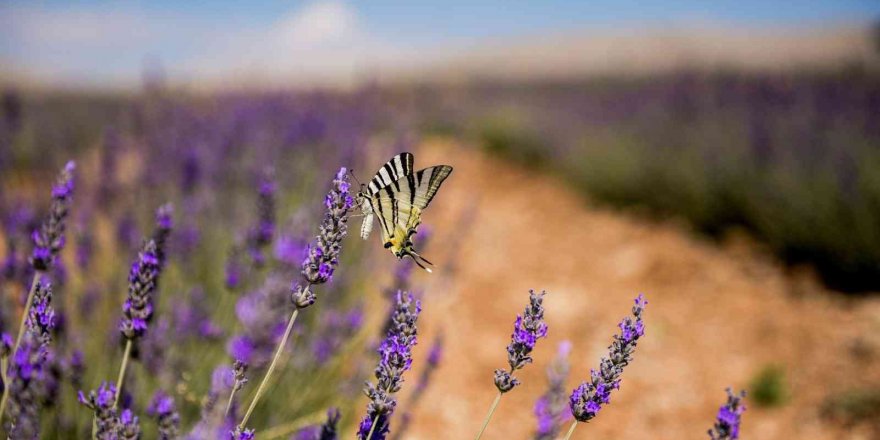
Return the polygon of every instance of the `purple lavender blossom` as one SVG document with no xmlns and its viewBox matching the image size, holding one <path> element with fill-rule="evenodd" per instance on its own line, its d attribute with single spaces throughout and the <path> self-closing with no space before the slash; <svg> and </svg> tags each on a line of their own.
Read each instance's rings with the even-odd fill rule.
<svg viewBox="0 0 880 440">
<path fill-rule="evenodd" d="M 274 180 L 274 170 L 270 167 L 265 170 L 260 178 L 258 189 L 258 200 L 257 204 L 258 222 L 248 233 L 248 252 L 255 267 L 262 267 L 266 262 L 265 250 L 271 243 L 275 233 L 275 222 L 276 186 Z"/>
<path fill-rule="evenodd" d="M 52 202 L 49 216 L 40 229 L 33 231 L 32 236 L 34 248 L 30 261 L 34 269 L 38 271 L 46 271 L 51 268 L 58 254 L 64 246 L 65 240 L 66 219 L 72 198 L 74 186 L 73 173 L 75 166 L 74 162 L 70 161 L 64 167 L 52 189 Z"/>
<path fill-rule="evenodd" d="M 152 317 L 153 308 L 152 301 L 152 296 L 159 273 L 160 263 L 156 255 L 156 243 L 151 239 L 143 247 L 137 260 L 132 264 L 129 276 L 129 284 L 128 297 L 123 306 L 123 312 L 124 316 L 119 327 L 121 332 L 127 339 L 132 340 L 142 337 L 146 332 L 148 323 Z"/>
<path fill-rule="evenodd" d="M 158 438 L 162 440 L 170 440 L 178 438 L 180 419 L 179 414 L 176 409 L 175 403 L 173 398 L 159 390 L 154 396 L 147 410 L 147 414 L 157 419 L 158 429 Z"/>
<path fill-rule="evenodd" d="M 166 261 L 167 241 L 171 233 L 173 226 L 173 205 L 166 203 L 158 208 L 155 215 L 155 228 L 152 235 L 152 239 L 155 244 L 155 254 L 160 268 L 164 266 Z"/>
<path fill-rule="evenodd" d="M 309 286 L 331 281 L 335 268 L 339 263 L 338 259 L 341 249 L 341 243 L 347 232 L 347 221 L 349 212 L 355 203 L 350 193 L 350 186 L 346 168 L 341 168 L 335 177 L 331 191 L 327 195 L 324 203 L 327 210 L 314 246 L 309 247 L 307 256 L 302 265 L 302 275 L 308 283 L 304 285 L 297 283 L 292 287 L 292 300 L 298 308 L 304 308 L 313 304 L 316 298 Z"/>
<path fill-rule="evenodd" d="M 119 421 L 114 403 L 116 391 L 116 387 L 110 384 L 104 383 L 96 390 L 90 391 L 87 396 L 81 391 L 78 392 L 78 401 L 90 409 L 94 412 L 94 438 L 100 440 L 116 440 Z"/>
<path fill-rule="evenodd" d="M 378 365 L 375 370 L 376 384 L 368 382 L 364 390 L 365 394 L 370 398 L 366 414 L 359 425 L 358 436 L 359 440 L 384 440 L 390 430 L 390 418 L 396 406 L 396 400 L 393 395 L 401 389 L 403 381 L 403 374 L 412 367 L 412 347 L 417 343 L 417 318 L 421 311 L 421 304 L 412 294 L 405 292 L 398 292 L 392 318 L 392 326 L 378 350 L 380 357 Z"/>
<path fill-rule="evenodd" d="M 253 440 L 255 437 L 255 431 L 252 429 L 246 429 L 248 428 L 242 429 L 237 428 L 230 432 L 230 440 Z"/>
<path fill-rule="evenodd" d="M 614 340 L 609 348 L 609 358 L 601 358 L 599 370 L 591 370 L 591 380 L 583 383 L 572 392 L 569 402 L 571 413 L 578 422 L 586 422 L 595 417 L 603 405 L 610 403 L 610 395 L 612 390 L 620 388 L 620 376 L 624 368 L 631 362 L 633 353 L 639 338 L 644 335 L 644 325 L 642 319 L 642 314 L 647 303 L 642 294 L 636 298 L 632 311 L 634 318 L 626 317 L 619 325 L 621 330 L 620 334 L 614 336 Z"/>
<path fill-rule="evenodd" d="M 739 438 L 739 432 L 741 417 L 746 408 L 742 401 L 745 396 L 745 391 L 741 391 L 735 395 L 729 387 L 726 391 L 728 396 L 726 404 L 720 407 L 717 414 L 716 421 L 713 428 L 708 431 L 711 440 L 735 440 Z"/>
<path fill-rule="evenodd" d="M 298 430 L 291 440 L 336 440 L 338 437 L 337 426 L 341 416 L 339 410 L 335 408 L 330 408 L 327 412 L 327 419 L 322 425 L 311 425 Z"/>
<path fill-rule="evenodd" d="M 530 289 L 530 305 L 525 308 L 523 315 L 517 315 L 514 325 L 514 330 L 511 336 L 511 342 L 507 348 L 510 371 L 496 369 L 494 380 L 496 386 L 501 393 L 506 393 L 521 383 L 511 374 L 516 370 L 520 369 L 532 361 L 530 354 L 534 348 L 538 339 L 546 337 L 548 328 L 544 321 L 543 296 L 547 293 L 543 291 L 539 294 Z"/>
<path fill-rule="evenodd" d="M 38 282 L 25 324 L 24 334 L 18 349 L 11 358 L 7 372 L 8 388 L 9 420 L 5 428 L 11 439 L 23 439 L 38 438 L 40 425 L 39 416 L 39 407 L 46 393 L 45 378 L 49 369 L 47 361 L 49 344 L 55 324 L 55 313 L 51 306 L 52 292 L 50 285 Z M 11 338 L 4 338 L 3 346 L 11 342 Z"/>
<path fill-rule="evenodd" d="M 570 368 L 567 358 L 572 346 L 568 341 L 563 341 L 559 346 L 556 358 L 546 371 L 548 382 L 548 390 L 535 402 L 534 413 L 537 419 L 537 428 L 533 436 L 534 440 L 552 440 L 558 438 L 562 425 L 570 416 L 565 388 L 565 381 L 568 375 Z"/>
<path fill-rule="evenodd" d="M 140 429 L 139 418 L 133 414 L 130 409 L 124 409 L 120 415 L 118 420 L 117 435 L 119 440 L 138 440 L 140 437 Z"/>
</svg>

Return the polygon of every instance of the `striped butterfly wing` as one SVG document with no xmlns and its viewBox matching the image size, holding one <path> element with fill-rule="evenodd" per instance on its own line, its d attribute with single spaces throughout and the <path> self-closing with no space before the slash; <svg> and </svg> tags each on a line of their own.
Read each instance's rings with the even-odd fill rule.
<svg viewBox="0 0 880 440">
<path fill-rule="evenodd" d="M 407 152 L 403 152 L 393 157 L 379 169 L 368 185 L 369 195 L 376 195 L 381 189 L 386 187 L 412 173 L 414 160 L 413 155 Z"/>
<path fill-rule="evenodd" d="M 393 238 L 400 238 L 399 235 L 406 233 L 412 228 L 419 224 L 421 211 L 427 207 L 433 199 L 442 184 L 452 171 L 452 166 L 440 165 L 423 169 L 398 180 L 383 188 L 371 198 L 372 207 L 379 220 L 383 234 L 383 241 L 387 242 Z"/>
</svg>

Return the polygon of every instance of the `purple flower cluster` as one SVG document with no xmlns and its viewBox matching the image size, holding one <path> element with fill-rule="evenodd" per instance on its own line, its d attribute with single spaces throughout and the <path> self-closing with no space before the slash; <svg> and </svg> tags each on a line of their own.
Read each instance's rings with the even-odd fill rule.
<svg viewBox="0 0 880 440">
<path fill-rule="evenodd" d="M 534 440 L 552 440 L 557 438 L 560 432 L 561 426 L 570 416 L 565 388 L 565 381 L 568 375 L 570 368 L 568 356 L 572 346 L 567 340 L 559 344 L 556 358 L 546 371 L 548 382 L 548 389 L 542 396 L 538 398 L 534 406 L 534 413 L 537 419 L 537 428 L 533 436 Z"/>
<path fill-rule="evenodd" d="M 74 186 L 73 173 L 75 166 L 74 162 L 70 161 L 64 167 L 52 189 L 52 202 L 49 216 L 40 229 L 33 231 L 32 237 L 34 248 L 30 261 L 34 269 L 40 271 L 45 271 L 51 268 L 55 259 L 65 244 L 65 225 L 70 203 L 72 199 Z"/>
<path fill-rule="evenodd" d="M 261 177 L 258 187 L 258 200 L 257 204 L 258 222 L 248 233 L 248 252 L 255 267 L 262 267 L 266 261 L 265 250 L 271 243 L 275 233 L 276 186 L 274 180 L 274 170 L 271 168 L 267 168 Z"/>
<path fill-rule="evenodd" d="M 496 386 L 501 393 L 506 393 L 521 383 L 511 374 L 516 370 L 520 369 L 532 361 L 530 354 L 534 348 L 538 339 L 546 337 L 548 328 L 544 320 L 543 297 L 547 292 L 536 293 L 530 289 L 530 304 L 525 309 L 523 315 L 517 315 L 514 325 L 514 330 L 511 336 L 511 342 L 507 348 L 510 371 L 499 369 L 495 371 L 494 381 Z"/>
<path fill-rule="evenodd" d="M 152 317 L 153 311 L 152 296 L 160 269 L 160 262 L 156 254 L 156 243 L 150 239 L 143 247 L 139 254 L 138 258 L 132 265 L 130 270 L 128 296 L 123 306 L 123 312 L 124 316 L 119 327 L 122 334 L 129 340 L 140 338 L 146 333 L 147 326 Z"/>
<path fill-rule="evenodd" d="M 614 340 L 609 348 L 609 358 L 601 358 L 599 371 L 591 370 L 591 380 L 583 383 L 572 392 L 569 401 L 571 413 L 578 422 L 586 422 L 595 417 L 603 405 L 610 403 L 610 394 L 613 389 L 618 389 L 620 384 L 620 376 L 624 368 L 631 362 L 633 353 L 639 338 L 644 335 L 644 325 L 642 319 L 642 314 L 647 303 L 642 294 L 635 299 L 632 311 L 633 317 L 627 317 L 619 324 L 620 334 L 614 336 Z"/>
<path fill-rule="evenodd" d="M 11 439 L 23 439 L 38 438 L 40 425 L 39 416 L 40 405 L 46 394 L 46 380 L 49 374 L 48 356 L 51 333 L 55 326 L 55 313 L 51 306 L 52 290 L 50 285 L 38 282 L 29 312 L 21 342 L 16 352 L 11 357 L 7 371 L 8 390 L 9 420 L 5 428 Z M 8 355 L 13 345 L 12 338 L 5 334 L 2 338 L 3 354 Z"/>
<path fill-rule="evenodd" d="M 337 425 L 341 417 L 339 410 L 335 408 L 330 408 L 327 412 L 327 419 L 322 425 L 312 425 L 298 430 L 291 440 L 334 440 L 338 439 Z"/>
<path fill-rule="evenodd" d="M 241 361 L 255 368 L 260 368 L 270 361 L 273 351 L 285 329 L 285 321 L 288 307 L 286 281 L 280 276 L 270 275 L 260 287 L 240 298 L 237 302 L 235 308 L 236 315 L 242 327 L 241 331 L 230 338 L 227 347 L 227 352 L 233 359 Z"/>
<path fill-rule="evenodd" d="M 104 383 L 96 390 L 90 391 L 87 396 L 80 390 L 78 394 L 78 401 L 90 409 L 94 412 L 94 438 L 98 440 L 116 440 L 119 422 L 114 402 L 116 391 L 116 387 L 110 384 Z"/>
<path fill-rule="evenodd" d="M 157 420 L 158 430 L 158 438 L 161 440 L 171 440 L 178 438 L 180 419 L 179 414 L 176 409 L 175 403 L 173 398 L 163 392 L 159 391 L 154 396 L 146 412 Z"/>
<path fill-rule="evenodd" d="M 140 429 L 139 418 L 133 414 L 133 412 L 129 409 L 124 409 L 118 419 L 116 436 L 115 438 L 119 440 L 138 440 L 140 437 Z"/>
<path fill-rule="evenodd" d="M 173 205 L 167 203 L 158 208 L 155 215 L 155 228 L 152 235 L 152 239 L 156 245 L 155 254 L 161 269 L 165 264 L 167 245 L 167 241 L 172 231 L 173 225 Z"/>
<path fill-rule="evenodd" d="M 729 387 L 726 391 L 728 396 L 726 404 L 720 407 L 717 414 L 716 421 L 713 428 L 708 431 L 711 440 L 735 440 L 739 438 L 739 432 L 741 417 L 746 408 L 742 401 L 745 396 L 745 390 L 735 395 Z"/>
<path fill-rule="evenodd" d="M 347 221 L 349 213 L 355 203 L 350 193 L 350 186 L 346 168 L 341 168 L 336 175 L 331 190 L 327 195 L 324 202 L 327 211 L 320 227 L 320 232 L 314 245 L 309 247 L 307 256 L 302 265 L 302 275 L 308 283 L 304 285 L 297 283 L 292 288 L 292 300 L 298 308 L 304 308 L 313 304 L 316 298 L 309 285 L 323 284 L 331 280 L 336 266 L 341 249 L 341 243 L 347 232 Z"/>
<path fill-rule="evenodd" d="M 412 347 L 417 343 L 417 319 L 421 311 L 421 304 L 412 294 L 405 292 L 398 292 L 392 316 L 392 326 L 378 350 L 380 357 L 378 365 L 375 370 L 376 384 L 368 382 L 364 390 L 365 394 L 370 398 L 366 414 L 359 425 L 358 436 L 359 440 L 384 440 L 390 429 L 390 417 L 397 405 L 393 394 L 401 390 L 404 372 L 410 369 L 412 364 Z"/>
</svg>

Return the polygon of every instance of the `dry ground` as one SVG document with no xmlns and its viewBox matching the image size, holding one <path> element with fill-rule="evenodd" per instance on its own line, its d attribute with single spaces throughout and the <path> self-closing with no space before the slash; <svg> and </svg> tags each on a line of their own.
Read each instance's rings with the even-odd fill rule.
<svg viewBox="0 0 880 440">
<path fill-rule="evenodd" d="M 641 291 L 650 300 L 646 314 L 647 332 L 610 403 L 591 424 L 577 428 L 573 439 L 704 439 L 727 387 L 743 388 L 768 363 L 783 366 L 791 398 L 782 408 L 764 409 L 752 404 L 744 417 L 743 439 L 871 439 L 867 429 L 845 429 L 821 419 L 818 406 L 829 393 L 857 386 L 880 385 L 880 297 L 852 299 L 825 290 L 810 275 L 792 275 L 741 239 L 720 247 L 694 237 L 675 224 L 656 224 L 592 206 L 562 183 L 440 141 L 431 141 L 417 157 L 417 167 L 440 162 L 454 165 L 455 171 L 424 219 L 437 233 L 428 254 L 443 264 L 441 270 L 457 267 L 455 277 L 426 276 L 428 293 L 423 317 L 424 341 L 417 349 L 417 362 L 422 362 L 432 333 L 441 327 L 447 336 L 445 359 L 417 412 L 409 439 L 472 438 L 495 393 L 491 372 L 506 365 L 506 349 L 515 314 L 523 311 L 529 288 L 547 289 L 546 306 L 551 335 L 536 348 L 535 362 L 518 375 L 524 384 L 504 397 L 484 439 L 528 439 L 534 424 L 532 405 L 545 386 L 544 369 L 561 340 L 573 342 L 571 389 L 596 366 L 621 318 L 629 313 L 632 300 Z M 453 264 L 447 260 L 456 239 L 452 225 L 462 222 L 462 209 L 478 208 Z"/>
</svg>

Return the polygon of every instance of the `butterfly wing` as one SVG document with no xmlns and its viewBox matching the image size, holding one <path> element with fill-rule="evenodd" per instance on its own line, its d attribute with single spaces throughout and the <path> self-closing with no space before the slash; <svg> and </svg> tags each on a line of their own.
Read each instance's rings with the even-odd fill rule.
<svg viewBox="0 0 880 440">
<path fill-rule="evenodd" d="M 382 229 L 384 243 L 390 243 L 395 246 L 405 240 L 405 235 L 419 224 L 421 211 L 427 207 L 433 199 L 442 184 L 452 171 L 452 166 L 440 165 L 423 169 L 398 180 L 382 188 L 370 198 L 372 207 L 378 218 Z"/>
<path fill-rule="evenodd" d="M 393 157 L 379 169 L 368 185 L 369 195 L 375 195 L 383 188 L 411 174 L 413 170 L 414 159 L 412 153 L 404 152 Z"/>
</svg>

